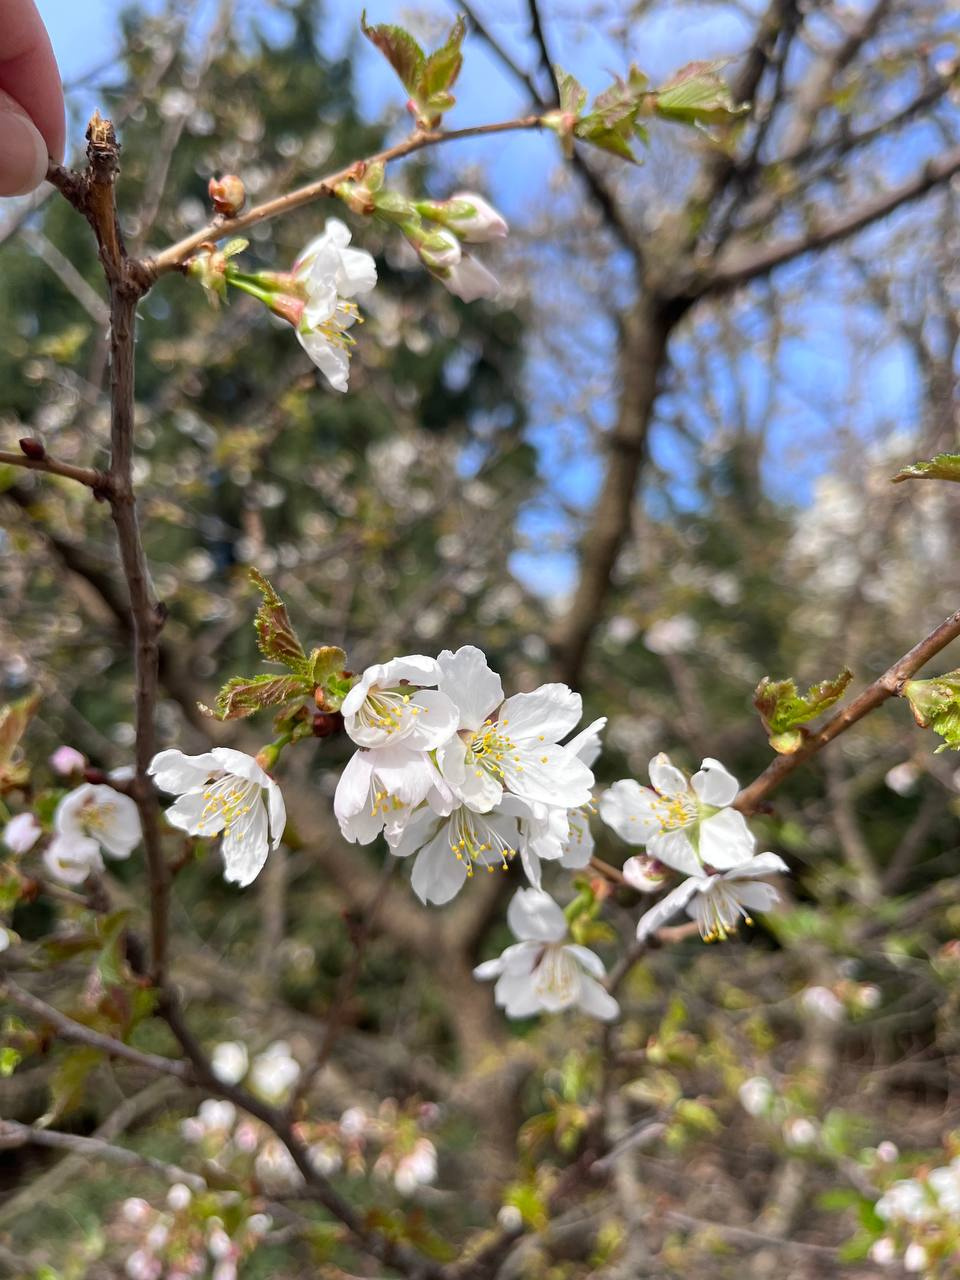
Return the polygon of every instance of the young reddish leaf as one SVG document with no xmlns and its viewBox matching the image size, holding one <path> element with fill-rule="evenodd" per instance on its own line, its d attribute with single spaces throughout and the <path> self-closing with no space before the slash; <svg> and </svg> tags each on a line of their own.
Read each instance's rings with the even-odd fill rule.
<svg viewBox="0 0 960 1280">
<path fill-rule="evenodd" d="M 257 634 L 259 647 L 264 656 L 272 661 L 279 662 L 299 672 L 303 671 L 306 658 L 303 648 L 292 626 L 285 605 L 271 584 L 256 568 L 250 570 L 250 578 L 263 594 L 264 599 L 257 612 L 254 624 Z"/>
<path fill-rule="evenodd" d="M 237 676 L 231 678 L 219 692 L 214 709 L 201 706 L 203 713 L 222 720 L 244 718 L 269 706 L 278 706 L 313 691 L 302 676 L 263 674 L 251 677 Z"/>
<path fill-rule="evenodd" d="M 384 55 L 397 74 L 408 93 L 414 95 L 423 72 L 426 60 L 424 53 L 413 36 L 402 27 L 390 24 L 368 25 L 366 21 L 366 10 L 361 13 L 361 28 L 364 34 Z"/>
<path fill-rule="evenodd" d="M 417 96 L 423 101 L 439 110 L 447 110 L 448 106 L 440 106 L 436 103 L 445 98 L 451 107 L 455 101 L 447 91 L 452 88 L 460 72 L 463 60 L 461 48 L 466 32 L 466 24 L 461 14 L 456 20 L 444 44 L 426 57 L 416 88 Z"/>
</svg>

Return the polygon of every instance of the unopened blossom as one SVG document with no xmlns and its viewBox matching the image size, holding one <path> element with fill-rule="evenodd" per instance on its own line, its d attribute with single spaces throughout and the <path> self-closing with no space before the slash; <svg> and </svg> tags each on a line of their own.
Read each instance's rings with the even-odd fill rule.
<svg viewBox="0 0 960 1280">
<path fill-rule="evenodd" d="M 575 1006 L 592 1016 L 607 1020 L 615 1018 L 620 1010 L 617 1002 L 600 984 L 605 972 L 602 961 L 589 949 L 568 941 L 568 925 L 563 910 L 543 891 L 531 888 L 518 890 L 508 907 L 507 922 L 518 942 L 505 950 L 500 957 L 483 963 L 474 969 L 474 976 L 480 980 L 497 979 L 494 994 L 496 1003 L 503 1008 L 508 1017 L 521 1018 L 544 1012 L 556 1012 Z"/>
<path fill-rule="evenodd" d="M 614 783 L 601 797 L 599 804 L 600 817 L 628 843 L 646 846 L 648 854 L 664 864 L 688 875 L 701 875 L 705 869 L 725 870 L 746 863 L 754 853 L 755 841 L 742 814 L 730 807 L 738 792 L 739 782 L 717 761 L 708 757 L 690 780 L 672 764 L 665 752 L 653 757 L 648 768 L 652 787 L 645 787 L 631 778 Z"/>
<path fill-rule="evenodd" d="M 54 814 L 54 836 L 44 853 L 44 864 L 52 876 L 68 884 L 79 884 L 93 871 L 103 868 L 102 854 L 115 859 L 126 859 L 141 839 L 141 829 L 138 811 L 134 800 L 105 784 L 83 784 L 62 798 Z"/>
<path fill-rule="evenodd" d="M 785 1144 L 794 1149 L 800 1149 L 812 1147 L 817 1142 L 818 1130 L 816 1124 L 807 1117 L 794 1117 L 787 1120 L 783 1126 L 783 1133 Z"/>
<path fill-rule="evenodd" d="M 74 748 L 63 744 L 55 750 L 49 758 L 49 763 L 54 772 L 67 777 L 82 771 L 87 763 L 84 755 Z"/>
<path fill-rule="evenodd" d="M 482 299 L 495 299 L 500 293 L 500 282 L 479 260 L 469 254 L 462 254 L 459 262 L 448 269 L 441 279 L 448 291 L 463 301 L 468 303 Z"/>
<path fill-rule="evenodd" d="M 3 926 L 0 926 L 0 952 L 6 951 L 14 944 L 17 936 L 10 930 Z"/>
<path fill-rule="evenodd" d="M 149 1218 L 153 1211 L 149 1203 L 141 1198 L 127 1198 L 121 1206 L 121 1214 L 125 1221 L 133 1225 L 143 1225 Z"/>
<path fill-rule="evenodd" d="M 245 1076 L 248 1068 L 248 1050 L 242 1042 L 233 1041 L 231 1042 L 222 1042 L 216 1045 L 211 1056 L 211 1065 L 213 1073 L 217 1080 L 228 1085 L 239 1083 Z"/>
<path fill-rule="evenodd" d="M 889 1237 L 881 1237 L 871 1245 L 868 1255 L 871 1261 L 882 1266 L 889 1266 L 895 1261 L 897 1254 L 895 1241 Z"/>
<path fill-rule="evenodd" d="M 168 1207 L 177 1212 L 186 1208 L 192 1202 L 192 1193 L 189 1187 L 182 1183 L 175 1183 L 168 1189 L 166 1200 Z"/>
<path fill-rule="evenodd" d="M 740 1085 L 738 1091 L 738 1098 L 745 1111 L 753 1117 L 758 1117 L 766 1114 L 772 1104 L 774 1096 L 773 1086 L 767 1078 L 760 1076 L 755 1076 L 749 1078 Z"/>
<path fill-rule="evenodd" d="M 166 819 L 171 825 L 192 835 L 210 838 L 222 834 L 221 852 L 224 864 L 224 879 L 242 886 L 250 884 L 262 868 L 271 849 L 276 849 L 281 841 L 286 821 L 285 805 L 278 786 L 251 756 L 233 749 L 219 747 L 201 755 L 189 756 L 178 750 L 166 750 L 155 756 L 148 770 L 160 790 L 180 796 L 166 811 Z"/>
<path fill-rule="evenodd" d="M 903 1262 L 904 1270 L 911 1273 L 922 1273 L 926 1270 L 929 1260 L 926 1248 L 918 1242 L 914 1241 L 909 1244 L 904 1253 Z"/>
<path fill-rule="evenodd" d="M 788 870 L 786 863 L 774 853 L 763 853 L 722 874 L 691 876 L 666 895 L 640 918 L 637 928 L 637 939 L 642 941 L 648 938 L 681 910 L 686 909 L 688 915 L 697 922 L 701 936 L 706 942 L 724 940 L 737 929 L 741 918 L 750 925 L 753 921 L 750 913 L 769 910 L 780 898 L 776 888 L 756 878 Z"/>
<path fill-rule="evenodd" d="M 918 767 L 911 761 L 904 761 L 888 770 L 884 779 L 886 786 L 900 796 L 907 796 L 915 790 L 920 774 Z"/>
<path fill-rule="evenodd" d="M 224 1142 L 236 1123 L 237 1113 L 234 1104 L 227 1100 L 208 1099 L 201 1103 L 195 1116 L 189 1117 L 180 1122 L 180 1131 L 182 1136 L 187 1142 L 200 1143 L 211 1136 Z"/>
<path fill-rule="evenodd" d="M 124 1265 L 125 1272 L 130 1280 L 160 1280 L 164 1269 L 162 1261 L 153 1254 L 146 1250 L 137 1250 L 128 1257 Z"/>
<path fill-rule="evenodd" d="M 657 892 L 663 885 L 667 877 L 667 869 L 658 860 L 647 855 L 634 855 L 624 861 L 622 872 L 625 882 L 639 892 L 647 894 Z"/>
<path fill-rule="evenodd" d="M 506 790 L 531 803 L 573 808 L 590 803 L 594 775 L 574 751 L 558 743 L 575 728 L 582 714 L 581 697 L 562 684 L 546 684 L 531 692 L 518 694 L 504 700 L 500 676 L 491 670 L 482 651 L 473 646 L 465 646 L 454 653 L 445 649 L 437 659 L 442 672 L 438 687 L 456 706 L 460 717 L 456 733 L 437 750 L 437 762 L 447 783 L 468 807 L 480 813 L 492 811 Z"/>
<path fill-rule="evenodd" d="M 409 655 L 367 668 L 345 697 L 341 708 L 347 734 L 361 747 L 378 747 L 402 744 L 410 750 L 433 750 L 455 732 L 458 726 L 458 711 L 453 702 L 436 688 L 442 674 L 438 660 L 421 655 Z"/>
<path fill-rule="evenodd" d="M 408 1195 L 413 1194 L 419 1186 L 429 1184 L 435 1181 L 437 1173 L 437 1153 L 434 1145 L 427 1137 L 420 1137 L 415 1142 L 412 1150 L 399 1158 L 394 1171 L 394 1185 L 401 1194 Z"/>
<path fill-rule="evenodd" d="M 394 844 L 399 840 L 416 807 L 426 800 L 434 813 L 449 813 L 454 803 L 453 796 L 429 755 L 424 751 L 414 751 L 400 745 L 358 750 L 344 768 L 338 781 L 334 799 L 334 811 L 344 838 L 351 842 L 363 844 L 371 843 L 383 830 L 389 843 Z"/>
<path fill-rule="evenodd" d="M 495 298 L 500 290 L 499 282 L 475 257 L 463 251 L 456 235 L 443 228 L 425 231 L 419 226 L 405 228 L 408 238 L 429 271 L 453 294 L 466 303 L 483 298 Z"/>
<path fill-rule="evenodd" d="M 2 833 L 2 843 L 14 853 L 22 855 L 28 852 L 43 832 L 33 813 L 25 812 L 14 816 L 5 826 Z"/>
<path fill-rule="evenodd" d="M 815 985 L 805 989 L 802 994 L 801 999 L 804 1008 L 810 1013 L 827 1021 L 836 1022 L 844 1021 L 845 1011 L 842 1001 L 828 988 L 819 985 Z"/>
<path fill-rule="evenodd" d="M 483 197 L 471 192 L 458 192 L 445 201 L 416 201 L 414 206 L 421 215 L 450 229 L 461 240 L 472 243 L 481 243 L 507 236 L 509 228 L 503 216 Z"/>
<path fill-rule="evenodd" d="M 249 1082 L 254 1091 L 270 1101 L 278 1101 L 284 1097 L 296 1082 L 301 1073 L 301 1067 L 291 1053 L 289 1045 L 286 1041 L 275 1041 L 265 1051 L 254 1058 L 250 1071 Z"/>
<path fill-rule="evenodd" d="M 275 1194 L 295 1190 L 303 1184 L 304 1177 L 286 1146 L 279 1139 L 270 1138 L 262 1145 L 255 1158 L 254 1168 L 257 1179 L 263 1190 L 270 1194 Z"/>
<path fill-rule="evenodd" d="M 927 1192 L 923 1184 L 915 1179 L 903 1179 L 894 1183 L 876 1202 L 875 1209 L 876 1215 L 885 1221 L 899 1221 L 915 1224 L 927 1222 L 936 1216 L 936 1206 L 933 1199 Z"/>
</svg>

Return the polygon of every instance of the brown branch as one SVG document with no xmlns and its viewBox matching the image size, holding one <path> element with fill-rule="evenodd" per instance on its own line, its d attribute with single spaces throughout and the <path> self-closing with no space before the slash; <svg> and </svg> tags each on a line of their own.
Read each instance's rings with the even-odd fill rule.
<svg viewBox="0 0 960 1280">
<path fill-rule="evenodd" d="M 142 265 L 145 279 L 151 283 L 162 274 L 181 269 L 189 258 L 203 243 L 233 236 L 256 224 L 287 213 L 317 200 L 334 196 L 336 187 L 343 182 L 357 176 L 366 166 L 393 161 L 440 143 L 507 132 L 541 128 L 540 115 L 529 115 L 510 120 L 449 131 L 437 130 L 416 132 L 401 142 L 361 161 L 355 161 L 339 170 L 293 191 L 267 201 L 234 218 L 215 221 L 164 250 L 154 258 L 145 260 Z"/>
<path fill-rule="evenodd" d="M 777 787 L 797 768 L 816 754 L 832 741 L 891 697 L 900 696 L 904 685 L 915 673 L 960 635 L 960 610 L 949 617 L 858 695 L 849 705 L 838 712 L 818 731 L 810 735 L 795 753 L 779 756 L 750 784 L 739 793 L 734 806 L 746 815 L 755 812 L 769 793 Z"/>
<path fill-rule="evenodd" d="M 103 1159 L 127 1166 L 150 1168 L 172 1183 L 181 1182 L 196 1191 L 204 1191 L 207 1184 L 201 1176 L 187 1171 L 176 1165 L 113 1144 L 102 1139 L 48 1129 L 40 1129 L 12 1120 L 0 1119 L 0 1150 L 31 1144 L 61 1150 L 90 1159 Z"/>
<path fill-rule="evenodd" d="M 900 207 L 921 197 L 960 172 L 960 146 L 929 162 L 914 178 L 862 204 L 845 215 L 813 228 L 801 235 L 753 251 L 742 249 L 722 256 L 714 269 L 706 274 L 693 287 L 697 297 L 725 293 L 768 273 L 780 266 L 812 251 L 824 249 L 853 235 L 885 217 Z"/>
<path fill-rule="evenodd" d="M 110 1057 L 124 1060 L 156 1074 L 174 1076 L 182 1080 L 193 1081 L 194 1072 L 190 1064 L 180 1059 L 173 1059 L 142 1051 L 75 1021 L 5 977 L 0 984 L 0 995 L 19 1008 L 50 1026 L 65 1039 L 103 1052 Z"/>
<path fill-rule="evenodd" d="M 102 473 L 93 469 L 62 462 L 50 457 L 43 451 L 42 456 L 32 457 L 0 450 L 0 465 L 7 465 L 58 476 L 73 480 L 92 489 L 96 495 L 104 496 L 108 485 L 107 477 Z M 29 440 L 27 445 L 43 448 L 38 441 Z"/>
</svg>

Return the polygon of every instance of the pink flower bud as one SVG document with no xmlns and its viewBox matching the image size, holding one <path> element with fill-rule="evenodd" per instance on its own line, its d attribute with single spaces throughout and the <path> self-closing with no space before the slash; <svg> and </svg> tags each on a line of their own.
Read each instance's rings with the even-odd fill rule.
<svg viewBox="0 0 960 1280">
<path fill-rule="evenodd" d="M 226 217 L 236 217 L 242 209 L 246 200 L 246 193 L 242 179 L 236 175 L 228 174 L 219 179 L 211 177 L 208 186 L 208 192 L 215 212 Z"/>
<path fill-rule="evenodd" d="M 63 745 L 56 749 L 49 758 L 49 764 L 54 771 L 62 776 L 69 776 L 80 772 L 85 766 L 85 757 L 77 750 L 69 746 Z"/>
<path fill-rule="evenodd" d="M 2 840 L 8 849 L 17 854 L 25 854 L 31 849 L 41 834 L 41 829 L 36 819 L 31 812 L 18 814 L 7 823 L 3 831 Z"/>
</svg>

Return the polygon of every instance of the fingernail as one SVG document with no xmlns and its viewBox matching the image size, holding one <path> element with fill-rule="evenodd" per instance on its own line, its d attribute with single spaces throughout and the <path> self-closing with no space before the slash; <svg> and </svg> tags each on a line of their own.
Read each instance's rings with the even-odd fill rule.
<svg viewBox="0 0 960 1280">
<path fill-rule="evenodd" d="M 0 108 L 0 196 L 14 196 L 26 194 L 34 190 L 44 180 L 48 163 L 47 148 L 39 131 L 25 114 L 16 110 Z"/>
</svg>

